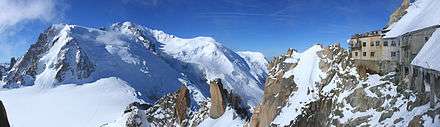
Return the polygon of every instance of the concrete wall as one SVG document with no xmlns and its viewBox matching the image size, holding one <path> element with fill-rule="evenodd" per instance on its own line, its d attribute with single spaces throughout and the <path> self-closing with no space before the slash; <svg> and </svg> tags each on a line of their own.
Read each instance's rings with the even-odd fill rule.
<svg viewBox="0 0 440 127">
<path fill-rule="evenodd" d="M 360 68 L 366 68 L 368 73 L 375 73 L 379 74 L 384 75 L 390 72 L 394 72 L 398 70 L 395 69 L 399 67 L 398 66 L 397 62 L 393 61 L 386 61 L 368 60 L 355 60 L 355 64 Z"/>
<path fill-rule="evenodd" d="M 431 70 L 423 68 L 416 66 L 411 66 L 412 72 L 412 73 L 408 75 L 409 81 L 409 88 L 413 90 L 417 93 L 426 93 L 428 94 L 430 98 L 431 104 L 436 104 L 438 100 L 439 97 L 440 99 L 440 73 L 439 71 Z M 432 105 L 430 106 L 434 106 L 436 105 Z"/>
</svg>

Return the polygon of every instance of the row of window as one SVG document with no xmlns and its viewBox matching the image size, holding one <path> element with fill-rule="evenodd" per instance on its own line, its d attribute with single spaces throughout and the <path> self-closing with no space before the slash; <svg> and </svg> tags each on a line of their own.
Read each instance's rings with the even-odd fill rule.
<svg viewBox="0 0 440 127">
<path fill-rule="evenodd" d="M 391 52 L 391 57 L 395 57 L 399 55 L 399 51 L 395 52 Z M 370 52 L 370 57 L 374 57 L 375 56 L 375 52 Z M 362 52 L 362 56 L 367 56 L 367 52 Z M 356 56 L 359 56 L 358 52 L 354 52 L 355 57 Z"/>
<path fill-rule="evenodd" d="M 380 43 L 382 42 L 379 41 L 375 41 L 377 42 L 370 42 L 370 46 L 372 47 L 373 46 L 380 46 L 381 44 Z M 395 41 L 391 41 L 391 46 L 397 46 L 397 43 Z M 388 41 L 384 41 L 383 44 L 383 46 L 388 46 L 389 44 L 389 42 Z M 365 47 L 367 46 L 367 42 L 362 42 L 362 46 Z"/>
</svg>

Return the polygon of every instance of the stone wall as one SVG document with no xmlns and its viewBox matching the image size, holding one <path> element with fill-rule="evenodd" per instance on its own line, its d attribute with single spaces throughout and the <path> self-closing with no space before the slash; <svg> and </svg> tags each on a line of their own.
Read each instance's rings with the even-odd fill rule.
<svg viewBox="0 0 440 127">
<path fill-rule="evenodd" d="M 415 66 L 411 66 L 413 72 L 410 76 L 412 77 L 408 77 L 409 79 L 409 88 L 415 91 L 416 93 L 421 94 L 427 94 L 429 97 L 431 104 L 435 104 L 439 101 L 438 98 L 440 98 L 440 73 L 439 71 L 431 70 Z M 430 105 L 434 107 L 436 105 Z"/>
<path fill-rule="evenodd" d="M 364 68 L 366 73 L 375 74 L 379 74 L 384 75 L 390 72 L 394 72 L 399 70 L 395 70 L 398 68 L 397 62 L 391 61 L 382 61 L 364 60 L 355 60 L 355 63 L 358 68 Z"/>
</svg>

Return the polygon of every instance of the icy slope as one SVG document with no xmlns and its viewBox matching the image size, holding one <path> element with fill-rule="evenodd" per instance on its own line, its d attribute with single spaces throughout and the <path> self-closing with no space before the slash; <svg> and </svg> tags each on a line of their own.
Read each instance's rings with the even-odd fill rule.
<svg viewBox="0 0 440 127">
<path fill-rule="evenodd" d="M 320 58 L 317 53 L 323 49 L 320 45 L 315 45 L 302 53 L 298 53 L 291 58 L 286 59 L 286 61 L 297 61 L 296 67 L 286 72 L 283 77 L 288 78 L 294 75 L 294 81 L 297 85 L 297 91 L 292 93 L 288 100 L 288 105 L 282 108 L 280 113 L 275 119 L 273 123 L 280 125 L 288 125 L 292 118 L 296 118 L 302 112 L 302 108 L 309 102 L 314 101 L 319 98 L 318 94 L 310 93 L 310 91 L 318 91 L 317 82 L 320 82 L 322 73 L 324 73 L 319 69 Z M 294 59 L 296 60 L 289 60 Z"/>
<path fill-rule="evenodd" d="M 263 54 L 259 52 L 243 51 L 239 52 L 236 52 L 243 58 L 244 58 L 247 63 L 251 68 L 251 72 L 254 77 L 257 77 L 258 81 L 262 84 L 264 84 L 267 77 L 268 72 L 267 68 L 268 64 L 268 62 Z"/>
<path fill-rule="evenodd" d="M 417 30 L 436 25 L 440 25 L 440 8 L 439 10 L 440 5 L 440 1 L 438 0 L 415 0 L 417 1 L 413 2 L 407 10 L 407 14 L 406 14 L 397 22 L 393 24 L 389 27 L 390 31 L 386 33 L 385 39 L 386 38 L 391 38 L 399 36 L 408 32 L 409 32 Z"/>
<path fill-rule="evenodd" d="M 17 89 L 7 90 L 0 90 L 0 99 L 4 102 L 8 115 L 11 125 L 17 127 L 58 127 L 62 126 L 67 127 L 95 127 L 119 118 L 126 105 L 134 101 L 139 101 L 136 97 L 135 90 L 128 85 L 128 83 L 118 78 L 112 77 L 108 78 L 104 78 L 92 83 L 80 85 L 71 84 L 59 86 L 52 89 L 45 89 L 34 86 Z"/>
</svg>

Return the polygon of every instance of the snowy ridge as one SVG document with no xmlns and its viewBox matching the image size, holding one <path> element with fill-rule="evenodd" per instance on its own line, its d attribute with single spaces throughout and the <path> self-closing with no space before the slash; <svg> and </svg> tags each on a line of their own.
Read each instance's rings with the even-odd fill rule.
<svg viewBox="0 0 440 127">
<path fill-rule="evenodd" d="M 320 82 L 321 78 L 322 72 L 319 67 L 320 59 L 317 53 L 324 49 L 319 45 L 315 45 L 308 49 L 302 53 L 296 53 L 293 57 L 287 59 L 296 59 L 287 61 L 297 61 L 298 65 L 294 68 L 288 71 L 284 74 L 283 78 L 288 78 L 294 75 L 294 80 L 297 85 L 298 90 L 295 92 L 293 92 L 289 98 L 286 106 L 282 108 L 280 114 L 274 119 L 273 123 L 282 126 L 289 125 L 292 118 L 295 118 L 302 113 L 302 109 L 308 102 L 312 102 L 318 98 L 317 94 L 309 94 L 308 91 L 312 90 L 317 91 L 318 89 L 317 82 Z"/>
<path fill-rule="evenodd" d="M 421 67 L 438 71 L 440 71 L 440 56 L 437 54 L 440 53 L 440 29 L 437 29 L 433 34 L 432 36 L 426 43 L 411 63 L 413 65 L 415 65 Z"/>
<path fill-rule="evenodd" d="M 414 31 L 433 26 L 438 25 L 440 25 L 440 9 L 437 8 L 440 6 L 440 1 L 436 0 L 416 0 L 415 2 L 411 3 L 411 4 L 407 10 L 406 9 L 407 13 L 397 22 L 391 25 L 387 29 L 391 30 L 390 31 L 386 33 L 385 39 L 386 38 L 393 38 L 409 32 Z"/>
<path fill-rule="evenodd" d="M 259 101 L 263 93 L 263 82 L 259 76 L 266 74 L 254 74 L 253 72 L 252 64 L 248 64 L 240 55 L 225 47 L 210 37 L 198 37 L 191 39 L 184 39 L 173 36 L 157 30 L 151 30 L 151 32 L 162 46 L 161 50 L 165 57 L 171 57 L 170 63 L 179 62 L 183 62 L 185 66 L 177 68 L 184 70 L 193 69 L 198 73 L 187 74 L 196 78 L 203 78 L 209 81 L 220 77 L 226 88 L 239 95 L 245 100 L 250 107 L 255 106 Z"/>
</svg>

